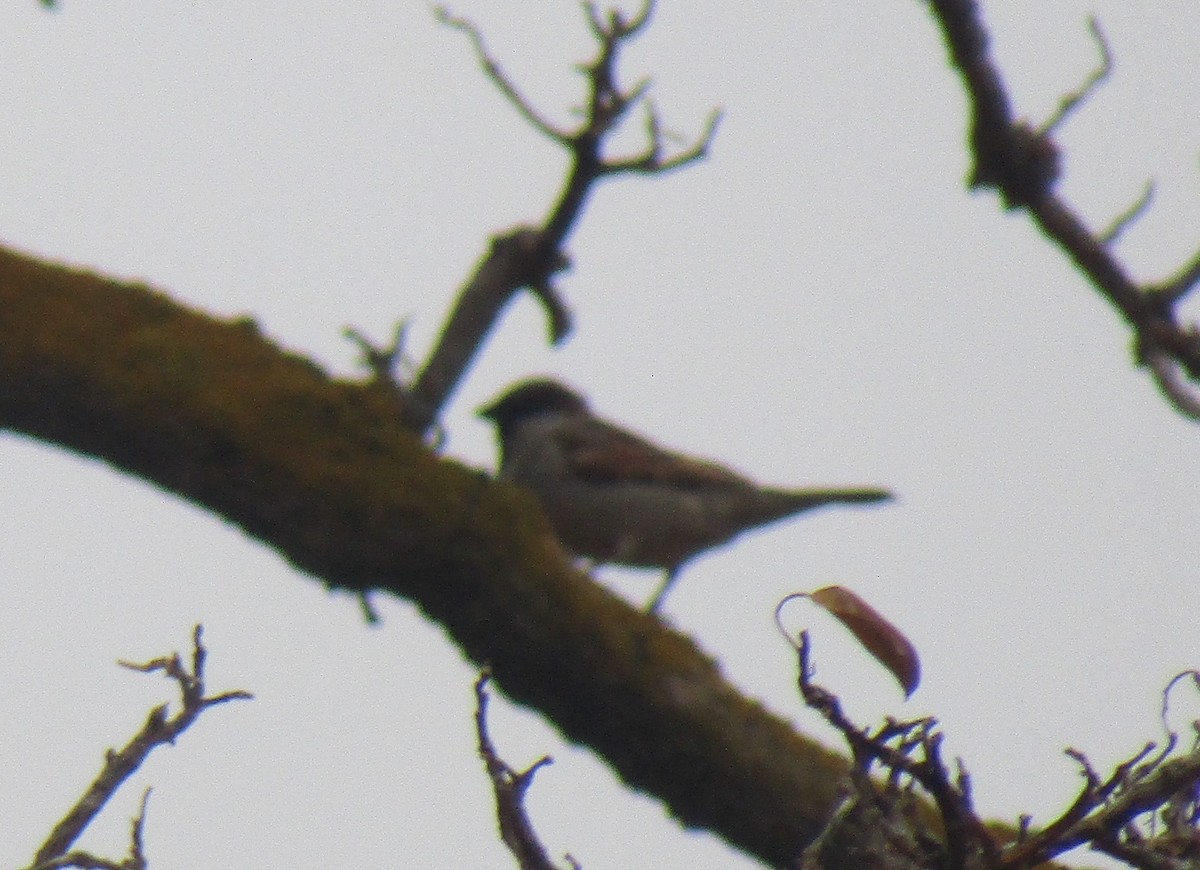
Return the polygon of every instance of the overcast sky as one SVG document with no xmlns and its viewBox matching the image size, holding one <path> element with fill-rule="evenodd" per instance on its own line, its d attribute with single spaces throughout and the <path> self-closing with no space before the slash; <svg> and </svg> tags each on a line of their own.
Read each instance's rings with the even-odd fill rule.
<svg viewBox="0 0 1200 870">
<path fill-rule="evenodd" d="M 965 192 L 964 97 L 923 3 L 879 2 L 865 10 L 829 0 L 743 11 L 736 3 L 663 2 L 653 27 L 626 56 L 627 81 L 652 73 L 655 99 L 671 129 L 692 136 L 715 105 L 727 112 L 709 161 L 661 180 L 619 180 L 599 190 L 570 245 L 575 267 L 560 283 L 577 316 L 578 331 L 561 350 L 546 349 L 543 317 L 528 299 L 513 306 L 445 418 L 450 455 L 492 469 L 493 435 L 471 412 L 521 376 L 553 372 L 589 394 L 598 410 L 658 439 L 781 484 L 882 484 L 899 494 L 891 507 L 828 512 L 761 531 L 688 567 L 664 615 L 697 638 L 745 691 L 837 746 L 794 696 L 793 659 L 770 623 L 775 602 L 788 592 L 838 583 L 855 589 L 907 631 L 922 653 L 925 682 L 909 703 L 831 621 L 797 607 L 793 619 L 814 629 L 818 675 L 860 717 L 937 715 L 974 778 L 976 804 L 987 817 L 1046 819 L 1069 802 L 1081 780 L 1061 749 L 1073 745 L 1105 767 L 1158 737 L 1159 689 L 1179 669 L 1200 666 L 1196 455 L 1200 431 L 1174 414 L 1130 360 L 1130 338 L 1113 313 L 1020 214 L 1003 214 L 994 195 Z M 344 376 L 357 376 L 354 350 L 340 335 L 348 323 L 383 341 L 399 317 L 412 317 L 414 350 L 422 354 L 491 233 L 543 217 L 563 177 L 565 155 L 527 129 L 481 76 L 467 42 L 419 3 L 67 3 L 51 14 L 33 0 L 7 0 L 1 8 L 0 240 L 38 255 L 149 283 L 218 316 L 253 315 L 271 338 Z M 104 748 L 122 744 L 172 687 L 113 665 L 186 648 L 192 623 L 206 624 L 211 688 L 253 690 L 257 700 L 212 710 L 173 748 L 158 750 L 82 845 L 120 856 L 142 788 L 153 784 L 145 846 L 159 868 L 507 867 L 471 725 L 473 671 L 441 633 L 402 602 L 381 598 L 382 627 L 366 628 L 358 609 L 221 520 L 93 461 L 1 434 L 0 653 L 1 866 L 21 866 L 98 769 Z M 1066 194 L 1096 228 L 1124 210 L 1153 177 L 1159 198 L 1117 248 L 1139 279 L 1159 280 L 1190 258 L 1200 240 L 1200 77 L 1194 64 L 1200 9 L 1192 0 L 1143 4 L 1028 1 L 985 4 L 1019 113 L 1040 122 L 1097 62 L 1085 15 L 1096 12 L 1117 58 L 1114 78 L 1062 129 Z M 514 767 L 551 753 L 528 802 L 549 849 L 599 868 L 757 865 L 706 836 L 684 834 L 654 801 L 628 794 L 589 753 L 566 746 L 537 716 L 496 701 L 493 737 Z M 590 55 L 586 27 L 572 1 L 521 5 L 462 0 L 450 8 L 479 22 L 502 64 L 547 113 L 566 123 L 582 92 L 570 66 Z M 600 579 L 640 603 L 657 578 L 607 569 Z M 1183 691 L 1176 706 L 1181 723 L 1198 708 Z"/>
</svg>

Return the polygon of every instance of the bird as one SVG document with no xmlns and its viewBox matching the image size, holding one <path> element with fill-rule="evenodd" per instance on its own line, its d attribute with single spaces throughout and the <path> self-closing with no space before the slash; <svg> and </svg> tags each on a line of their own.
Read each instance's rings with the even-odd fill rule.
<svg viewBox="0 0 1200 870">
<path fill-rule="evenodd" d="M 585 397 L 554 379 L 537 377 L 514 384 L 496 400 L 478 410 L 478 415 L 494 424 L 500 448 L 499 478 L 525 487 L 537 496 L 561 545 L 574 556 L 596 565 L 609 564 L 664 570 L 664 577 L 646 609 L 656 613 L 685 564 L 701 553 L 730 541 L 746 530 L 826 505 L 878 503 L 893 497 L 886 489 L 865 487 L 793 489 L 766 487 L 718 463 L 667 450 L 592 413 Z"/>
</svg>

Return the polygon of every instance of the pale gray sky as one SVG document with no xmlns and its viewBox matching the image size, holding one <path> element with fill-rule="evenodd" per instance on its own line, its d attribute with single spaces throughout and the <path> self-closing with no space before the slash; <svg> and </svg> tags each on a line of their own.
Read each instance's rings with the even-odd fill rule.
<svg viewBox="0 0 1200 870">
<path fill-rule="evenodd" d="M 1073 745 L 1106 766 L 1156 737 L 1160 686 L 1179 669 L 1200 665 L 1196 638 L 1200 430 L 1176 416 L 1129 361 L 1129 337 L 1116 318 L 1022 215 L 1003 214 L 994 195 L 965 192 L 964 97 L 922 3 L 880 3 L 865 11 L 829 0 L 742 11 L 735 3 L 662 3 L 655 25 L 627 56 L 627 81 L 648 73 L 669 126 L 691 135 L 715 104 L 727 111 L 710 161 L 664 180 L 622 180 L 600 189 L 570 246 L 576 265 L 561 283 L 578 316 L 578 332 L 562 350 L 546 350 L 541 313 L 527 300 L 515 305 L 450 409 L 448 452 L 482 468 L 495 463 L 491 434 L 471 410 L 530 372 L 554 372 L 590 394 L 599 410 L 659 439 L 780 484 L 886 483 L 900 495 L 894 507 L 826 513 L 755 534 L 692 565 L 668 600 L 666 616 L 698 638 L 743 689 L 825 735 L 794 695 L 793 658 L 770 624 L 774 603 L 790 590 L 849 585 L 905 629 L 923 654 L 924 684 L 909 703 L 829 619 L 795 612 L 815 628 L 817 675 L 860 716 L 937 714 L 974 777 L 976 803 L 988 817 L 1044 819 L 1071 799 L 1080 779 L 1060 750 Z M 351 323 L 382 339 L 408 315 L 421 352 L 491 233 L 542 216 L 560 183 L 565 158 L 524 126 L 481 76 L 465 38 L 437 25 L 424 3 L 67 3 L 49 15 L 33 0 L 11 0 L 0 11 L 2 90 L 0 239 L 34 253 L 145 281 L 216 315 L 253 314 L 272 338 L 349 376 L 356 354 L 339 333 Z M 21 865 L 96 771 L 104 748 L 124 742 L 171 686 L 117 669 L 112 662 L 185 648 L 192 623 L 206 624 L 212 689 L 249 688 L 258 699 L 209 712 L 173 749 L 159 750 L 83 845 L 120 855 L 141 789 L 152 783 L 146 845 L 154 865 L 186 870 L 220 867 L 508 867 L 472 735 L 472 671 L 441 633 L 402 603 L 380 600 L 384 626 L 367 629 L 352 598 L 329 594 L 233 527 L 99 464 L 0 434 L 0 567 L 8 597 L 0 621 L 0 764 L 10 785 L 0 797 L 0 867 Z M 1156 178 L 1160 198 L 1118 248 L 1139 278 L 1174 272 L 1200 242 L 1200 79 L 1194 64 L 1200 9 L 1191 2 L 1038 2 L 986 4 L 1020 112 L 1040 122 L 1096 63 L 1085 14 L 1097 13 L 1117 57 L 1116 77 L 1062 130 L 1067 194 L 1095 227 L 1107 223 Z M 552 753 L 528 803 L 552 854 L 569 851 L 588 868 L 757 866 L 705 836 L 684 834 L 654 802 L 626 793 L 588 753 L 567 747 L 538 718 L 496 700 L 493 738 L 516 767 Z M 581 90 L 568 68 L 591 51 L 574 2 L 452 4 L 483 27 L 496 55 L 546 112 L 565 121 Z M 640 603 L 654 585 L 644 574 L 605 570 L 603 580 Z"/>
</svg>

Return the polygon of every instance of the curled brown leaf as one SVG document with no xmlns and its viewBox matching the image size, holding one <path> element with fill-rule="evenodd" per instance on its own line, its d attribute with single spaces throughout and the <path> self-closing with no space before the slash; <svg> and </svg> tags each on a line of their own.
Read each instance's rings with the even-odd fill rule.
<svg viewBox="0 0 1200 870">
<path fill-rule="evenodd" d="M 805 595 L 842 623 L 871 655 L 892 673 L 904 690 L 907 699 L 920 682 L 920 661 L 915 647 L 899 629 L 855 593 L 844 587 L 835 584 Z"/>
</svg>

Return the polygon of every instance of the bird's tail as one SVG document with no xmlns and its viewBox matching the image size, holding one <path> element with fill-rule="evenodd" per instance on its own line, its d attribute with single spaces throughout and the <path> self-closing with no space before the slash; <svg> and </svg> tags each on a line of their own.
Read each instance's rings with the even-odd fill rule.
<svg viewBox="0 0 1200 870">
<path fill-rule="evenodd" d="M 831 488 L 794 490 L 767 489 L 760 491 L 762 498 L 755 500 L 757 504 L 746 504 L 744 514 L 747 525 L 764 524 L 799 513 L 829 505 L 848 505 L 877 503 L 891 500 L 893 496 L 889 491 L 875 488 Z"/>
</svg>

